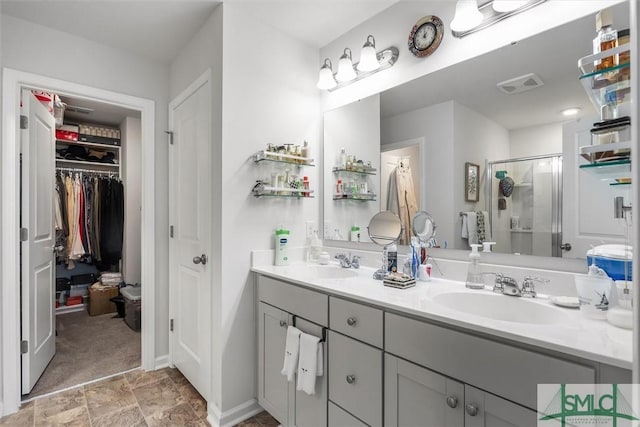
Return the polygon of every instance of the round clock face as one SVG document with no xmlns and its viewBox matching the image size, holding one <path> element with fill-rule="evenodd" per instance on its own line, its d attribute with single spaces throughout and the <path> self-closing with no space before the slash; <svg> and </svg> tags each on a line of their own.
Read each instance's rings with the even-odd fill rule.
<svg viewBox="0 0 640 427">
<path fill-rule="evenodd" d="M 443 23 L 437 16 L 429 15 L 420 19 L 413 27 L 408 38 L 408 46 L 410 51 L 417 57 L 424 57 L 429 55 L 435 51 L 439 46 L 443 36 Z"/>
</svg>

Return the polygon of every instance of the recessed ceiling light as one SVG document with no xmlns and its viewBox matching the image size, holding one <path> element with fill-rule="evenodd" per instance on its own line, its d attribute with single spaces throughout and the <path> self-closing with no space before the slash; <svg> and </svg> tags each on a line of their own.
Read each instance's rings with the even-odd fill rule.
<svg viewBox="0 0 640 427">
<path fill-rule="evenodd" d="M 573 107 L 562 110 L 561 113 L 565 116 L 574 116 L 578 114 L 581 110 L 581 108 L 577 107 Z"/>
</svg>

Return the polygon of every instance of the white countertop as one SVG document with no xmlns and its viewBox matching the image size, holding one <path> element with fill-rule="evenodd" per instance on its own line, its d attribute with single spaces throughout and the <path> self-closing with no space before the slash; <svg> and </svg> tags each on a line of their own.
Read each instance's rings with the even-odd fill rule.
<svg viewBox="0 0 640 427">
<path fill-rule="evenodd" d="M 540 324 L 498 320 L 449 308 L 433 300 L 440 294 L 453 292 L 472 293 L 484 293 L 500 298 L 505 298 L 505 304 L 510 303 L 506 299 L 511 297 L 495 294 L 489 290 L 469 290 L 464 287 L 464 283 L 434 277 L 430 282 L 417 282 L 416 286 L 408 289 L 399 289 L 383 286 L 382 282 L 372 278 L 374 269 L 365 267 L 353 271 L 358 276 L 346 279 L 318 279 L 309 273 L 310 268 L 341 268 L 334 264 L 323 267 L 313 264 L 299 263 L 284 267 L 267 265 L 253 266 L 252 271 L 263 275 L 297 284 L 326 293 L 345 297 L 431 320 L 478 332 L 551 350 L 573 356 L 587 359 L 627 369 L 632 369 L 632 331 L 612 326 L 605 320 L 594 320 L 586 317 L 577 309 L 564 308 L 553 305 L 545 295 L 539 294 L 538 298 L 518 298 L 534 304 L 546 305 L 550 310 L 558 310 L 557 315 L 562 321 L 549 324 Z"/>
</svg>

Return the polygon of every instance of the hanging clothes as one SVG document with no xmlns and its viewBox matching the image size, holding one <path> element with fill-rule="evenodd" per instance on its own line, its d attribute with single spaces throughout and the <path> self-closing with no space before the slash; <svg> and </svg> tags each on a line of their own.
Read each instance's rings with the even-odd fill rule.
<svg viewBox="0 0 640 427">
<path fill-rule="evenodd" d="M 63 243 L 65 250 L 61 256 L 67 263 L 67 268 L 71 269 L 75 266 L 74 262 L 80 260 L 84 262 L 95 263 L 100 269 L 109 270 L 118 265 L 122 255 L 124 223 L 124 188 L 119 179 L 114 178 L 85 176 L 77 173 L 57 178 L 56 183 L 56 228 L 61 236 L 67 236 Z"/>
<path fill-rule="evenodd" d="M 413 218 L 418 210 L 414 189 L 412 173 L 409 164 L 405 162 L 401 162 L 401 165 L 396 170 L 396 180 L 398 196 L 398 201 L 400 214 L 400 218 L 404 228 L 400 241 L 401 244 L 409 244 L 411 240 L 412 230 L 412 224 Z"/>
</svg>

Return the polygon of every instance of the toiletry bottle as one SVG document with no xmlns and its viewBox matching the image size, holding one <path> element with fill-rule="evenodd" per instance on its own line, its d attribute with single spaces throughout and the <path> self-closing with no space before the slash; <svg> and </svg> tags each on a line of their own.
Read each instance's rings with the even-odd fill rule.
<svg viewBox="0 0 640 427">
<path fill-rule="evenodd" d="M 290 231 L 280 226 L 275 232 L 275 266 L 283 266 L 288 265 L 289 261 L 288 254 L 288 243 Z"/>
<path fill-rule="evenodd" d="M 347 159 L 346 151 L 345 148 L 341 148 L 341 151 L 339 159 L 339 167 L 342 169 L 346 169 Z"/>
<path fill-rule="evenodd" d="M 432 271 L 432 266 L 430 263 L 426 263 L 428 264 L 425 264 L 426 281 L 428 282 L 431 281 Z"/>
<path fill-rule="evenodd" d="M 484 284 L 480 270 L 480 253 L 478 253 L 478 249 L 483 246 L 479 244 L 471 244 L 472 250 L 469 255 L 470 261 L 469 263 L 467 277 L 465 285 L 467 288 L 474 289 L 484 289 Z"/>
<path fill-rule="evenodd" d="M 397 270 L 397 247 L 395 243 L 391 243 L 393 244 L 388 245 L 387 249 L 388 271 L 391 272 L 396 272 Z"/>
<path fill-rule="evenodd" d="M 303 196 L 308 197 L 310 196 L 309 190 L 310 190 L 309 176 L 305 176 L 303 177 L 302 186 L 303 190 L 305 190 L 305 192 L 303 192 Z"/>
<path fill-rule="evenodd" d="M 355 225 L 351 227 L 350 234 L 350 241 L 355 242 L 359 242 L 360 240 L 360 228 L 357 226 Z"/>
<path fill-rule="evenodd" d="M 484 242 L 482 243 L 483 249 L 483 253 L 490 253 L 492 252 L 491 247 L 497 243 L 495 242 Z"/>
<path fill-rule="evenodd" d="M 339 179 L 337 180 L 336 189 L 336 195 L 338 196 L 342 196 L 344 192 L 343 185 L 343 183 L 341 179 Z"/>
<path fill-rule="evenodd" d="M 597 34 L 593 41 L 593 53 L 595 54 L 616 47 L 617 39 L 617 31 L 612 28 L 612 19 L 611 10 L 606 9 L 599 12 L 596 16 L 596 24 Z M 596 70 L 600 70 L 612 67 L 615 65 L 615 59 L 613 55 L 611 56 L 605 57 L 598 61 L 596 61 Z"/>
</svg>

